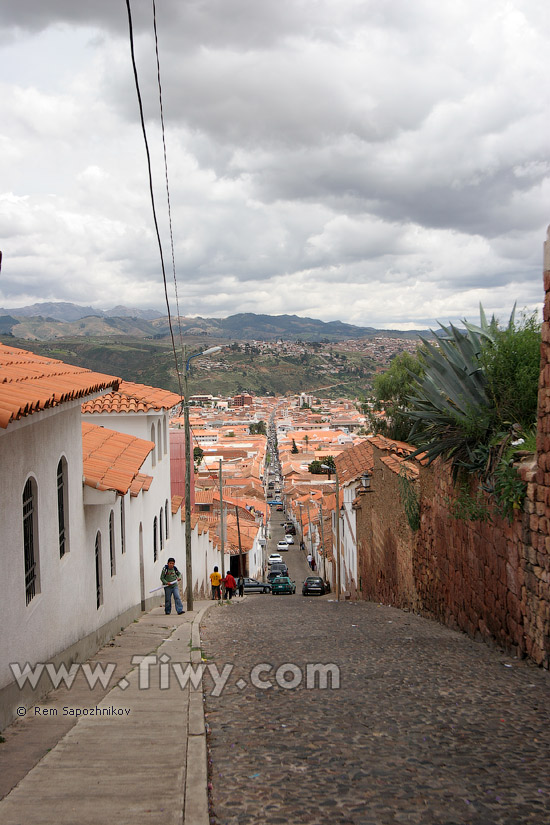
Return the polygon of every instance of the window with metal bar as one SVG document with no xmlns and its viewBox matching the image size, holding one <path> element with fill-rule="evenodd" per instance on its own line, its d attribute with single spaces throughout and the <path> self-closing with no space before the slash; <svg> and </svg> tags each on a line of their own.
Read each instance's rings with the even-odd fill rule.
<svg viewBox="0 0 550 825">
<path fill-rule="evenodd" d="M 101 558 L 101 535 L 99 530 L 96 535 L 95 544 L 95 570 L 96 592 L 96 606 L 98 610 L 103 603 Z"/>
<path fill-rule="evenodd" d="M 60 558 L 62 558 L 68 550 L 68 541 L 66 517 L 67 486 L 66 481 L 66 461 L 62 458 L 59 462 L 57 468 L 57 498 L 58 520 L 58 532 L 59 550 Z"/>
<path fill-rule="evenodd" d="M 126 550 L 125 541 L 125 500 L 123 496 L 121 496 L 120 503 L 120 511 L 121 543 L 121 553 L 124 554 Z"/>
<path fill-rule="evenodd" d="M 114 514 L 114 511 L 111 511 L 109 518 L 109 538 L 110 560 L 110 569 L 112 578 L 116 573 L 116 567 L 115 544 Z"/>
<path fill-rule="evenodd" d="M 37 541 L 36 516 L 37 495 L 36 482 L 30 477 L 25 484 L 22 498 L 23 514 L 23 536 L 24 548 L 25 582 L 26 604 L 28 605 L 34 597 L 38 591 Z"/>
</svg>

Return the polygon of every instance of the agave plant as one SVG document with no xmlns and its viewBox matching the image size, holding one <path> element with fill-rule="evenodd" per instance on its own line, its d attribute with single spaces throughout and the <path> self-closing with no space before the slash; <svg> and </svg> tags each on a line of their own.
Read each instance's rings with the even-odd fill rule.
<svg viewBox="0 0 550 825">
<path fill-rule="evenodd" d="M 494 317 L 488 323 L 482 307 L 480 307 L 480 326 L 464 321 L 465 333 L 452 324 L 448 327 L 440 324 L 441 332 L 437 336 L 437 346 L 422 337 L 425 371 L 423 377 L 413 376 L 416 382 L 414 394 L 408 397 L 409 407 L 406 414 L 413 423 L 408 439 L 420 448 L 417 452 L 424 452 L 429 462 L 440 456 L 451 462 L 455 474 L 462 468 L 470 472 L 487 470 L 488 451 L 479 447 L 488 444 L 495 425 L 496 409 L 480 357 L 485 341 L 493 345 L 499 328 Z M 514 310 L 507 326 L 513 325 Z"/>
</svg>

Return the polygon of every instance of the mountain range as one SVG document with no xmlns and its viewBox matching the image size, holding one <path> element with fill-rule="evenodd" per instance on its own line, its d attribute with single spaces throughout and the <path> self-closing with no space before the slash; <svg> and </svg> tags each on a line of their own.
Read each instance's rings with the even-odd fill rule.
<svg viewBox="0 0 550 825">
<path fill-rule="evenodd" d="M 46 302 L 8 310 L 0 307 L 0 334 L 13 336 L 22 339 L 47 341 L 59 338 L 83 337 L 126 336 L 152 338 L 156 339 L 165 337 L 170 334 L 168 317 L 155 310 L 143 310 L 120 306 L 105 310 L 63 302 Z M 361 327 L 339 321 L 326 322 L 296 315 L 274 315 L 247 313 L 241 313 L 224 318 L 180 317 L 172 318 L 173 331 L 188 336 L 206 336 L 222 339 L 249 341 L 254 340 L 265 340 L 342 341 L 382 335 L 395 337 L 412 338 L 425 331 L 380 330 L 373 327 Z"/>
</svg>

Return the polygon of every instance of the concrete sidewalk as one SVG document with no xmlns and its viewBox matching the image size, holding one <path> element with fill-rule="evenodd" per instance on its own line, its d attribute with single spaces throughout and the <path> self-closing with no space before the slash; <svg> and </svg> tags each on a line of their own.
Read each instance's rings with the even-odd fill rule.
<svg viewBox="0 0 550 825">
<path fill-rule="evenodd" d="M 202 688 L 190 686 L 188 666 L 201 663 L 199 626 L 202 615 L 214 602 L 197 600 L 192 613 L 165 615 L 163 608 L 154 608 L 120 633 L 88 662 L 91 669 L 110 666 L 113 672 L 103 688 L 98 682 L 92 690 L 81 668 L 70 688 L 60 687 L 25 712 L 24 716 L 3 732 L 4 741 L 0 746 L 0 822 L 4 825 L 65 824 L 93 825 L 114 821 L 118 825 L 168 822 L 179 825 L 208 825 L 207 759 Z M 178 663 L 179 681 L 171 667 Z"/>
</svg>

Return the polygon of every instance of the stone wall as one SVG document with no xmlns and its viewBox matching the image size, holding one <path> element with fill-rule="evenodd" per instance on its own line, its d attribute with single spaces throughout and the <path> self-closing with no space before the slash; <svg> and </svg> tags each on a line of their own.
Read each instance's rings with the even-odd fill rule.
<svg viewBox="0 0 550 825">
<path fill-rule="evenodd" d="M 384 462 L 384 451 L 373 445 L 373 483 L 370 491 L 360 491 L 355 505 L 358 536 L 358 558 L 359 588 L 363 598 L 401 607 L 420 608 L 418 600 L 413 571 L 413 558 L 414 534 L 409 525 L 400 500 L 398 472 L 389 468 Z"/>
<path fill-rule="evenodd" d="M 380 439 L 373 440 L 374 468 L 371 493 L 361 493 L 356 504 L 359 573 L 361 594 L 365 598 L 417 610 L 445 623 L 531 659 L 548 669 L 550 662 L 550 228 L 544 254 L 544 280 L 545 298 L 542 336 L 536 459 L 518 468 L 528 487 L 523 511 L 517 513 L 511 524 L 494 514 L 491 522 L 459 521 L 450 515 L 449 500 L 456 496 L 448 467 L 440 461 L 428 466 L 417 463 L 417 480 L 413 480 L 420 503 L 420 528 L 414 533 L 408 525 L 399 492 L 397 461 L 409 464 L 403 451 L 390 461 L 392 445 Z"/>
</svg>

